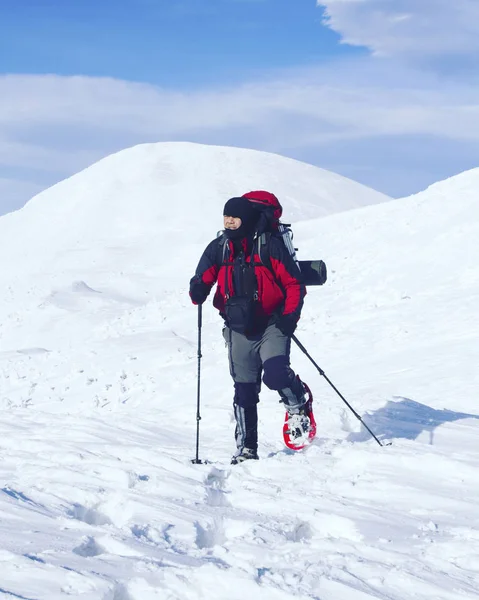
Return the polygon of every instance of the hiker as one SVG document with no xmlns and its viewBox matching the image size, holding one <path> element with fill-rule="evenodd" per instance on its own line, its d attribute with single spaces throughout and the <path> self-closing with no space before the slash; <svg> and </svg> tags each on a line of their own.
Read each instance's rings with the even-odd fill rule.
<svg viewBox="0 0 479 600">
<path fill-rule="evenodd" d="M 262 210 L 262 205 L 270 200 L 281 207 L 276 197 L 268 192 L 260 191 L 229 199 L 224 206 L 224 232 L 207 246 L 199 262 L 195 275 L 190 282 L 190 296 L 194 305 L 202 304 L 217 281 L 213 304 L 225 321 L 223 333 L 228 349 L 230 370 L 234 383 L 234 413 L 236 421 L 235 435 L 237 450 L 232 459 L 232 465 L 250 459 L 258 459 L 257 407 L 262 380 L 267 387 L 278 392 L 290 416 L 295 415 L 295 423 L 299 420 L 302 434 L 308 431 L 309 424 L 306 389 L 290 367 L 291 338 L 299 320 L 306 289 L 302 282 L 300 270 L 280 238 L 266 232 L 271 226 L 271 213 Z"/>
</svg>

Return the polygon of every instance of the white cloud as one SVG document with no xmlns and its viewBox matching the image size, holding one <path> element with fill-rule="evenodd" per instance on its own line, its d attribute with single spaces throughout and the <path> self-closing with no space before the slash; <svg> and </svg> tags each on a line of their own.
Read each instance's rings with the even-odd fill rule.
<svg viewBox="0 0 479 600">
<path fill-rule="evenodd" d="M 315 120 L 316 126 L 315 136 L 318 141 L 353 138 L 368 135 L 419 133 L 445 136 L 457 139 L 479 139 L 479 86 L 472 84 L 441 85 L 440 81 L 394 66 L 394 79 L 388 80 L 391 64 L 370 64 L 367 60 L 327 68 L 311 69 L 270 81 L 256 82 L 230 89 L 184 93 L 166 91 L 153 86 L 116 80 L 84 77 L 37 76 L 0 76 L 0 156 L 18 161 L 23 154 L 26 161 L 52 162 L 51 151 L 44 147 L 49 138 L 55 140 L 60 130 L 68 140 L 68 128 L 78 137 L 86 136 L 85 145 L 103 135 L 121 134 L 152 138 L 242 128 L 261 129 L 258 138 L 281 121 L 298 118 Z M 298 129 L 299 138 L 311 130 L 309 124 Z M 24 138 L 39 138 L 40 145 Z M 41 136 L 35 136 L 36 128 L 41 128 Z"/>
<path fill-rule="evenodd" d="M 420 57 L 445 54 L 476 55 L 479 50 L 479 2 L 475 0 L 318 0 L 317 5 L 326 8 L 326 23 L 341 35 L 345 43 L 369 48 L 377 55 L 412 55 Z"/>
</svg>

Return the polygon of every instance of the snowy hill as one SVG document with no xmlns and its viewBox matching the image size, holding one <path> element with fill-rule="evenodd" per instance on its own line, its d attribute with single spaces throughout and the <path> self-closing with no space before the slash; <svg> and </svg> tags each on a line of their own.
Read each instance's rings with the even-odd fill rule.
<svg viewBox="0 0 479 600">
<path fill-rule="evenodd" d="M 1 539 L 0 592 L 8 598 L 111 600 L 187 599 L 348 600 L 455 600 L 479 598 L 478 419 L 477 398 L 479 255 L 479 170 L 468 172 L 411 197 L 318 218 L 323 213 L 321 196 L 306 196 L 308 185 L 295 194 L 291 172 L 276 172 L 277 184 L 245 184 L 204 195 L 171 195 L 172 205 L 151 208 L 156 188 L 152 185 L 148 202 L 136 192 L 143 178 L 129 170 L 125 161 L 115 186 L 100 175 L 102 162 L 67 182 L 32 201 L 24 210 L 0 220 L 2 254 L 10 249 L 10 262 L 0 276 L 6 290 L 0 306 L 0 476 Z M 270 187 L 284 198 L 304 198 L 312 210 L 294 227 L 300 258 L 325 258 L 331 278 L 325 287 L 309 290 L 297 336 L 380 438 L 394 443 L 382 449 L 363 432 L 355 419 L 303 355 L 293 349 L 292 364 L 314 390 L 319 433 L 315 444 L 300 454 L 285 451 L 280 434 L 283 415 L 275 394 L 263 389 L 260 410 L 260 462 L 233 467 L 228 464 L 233 449 L 232 394 L 219 318 L 207 305 L 203 329 L 201 456 L 213 462 L 194 466 L 197 352 L 197 314 L 186 296 L 186 282 L 211 234 L 211 221 L 227 196 L 238 193 L 238 188 Z M 197 179 L 189 175 L 181 185 L 193 192 L 204 173 L 200 168 Z M 175 250 L 164 254 L 164 236 Z M 116 219 L 107 230 L 104 223 L 113 212 Z M 146 146 L 128 152 L 149 153 Z M 166 226 L 160 238 L 157 223 Z"/>
<path fill-rule="evenodd" d="M 8 291 L 0 304 L 0 340 L 4 349 L 14 351 L 39 347 L 51 350 L 96 339 L 96 331 L 87 326 L 91 317 L 102 330 L 98 337 L 103 341 L 106 327 L 115 330 L 117 317 L 124 320 L 129 308 L 142 307 L 142 311 L 169 311 L 170 299 L 177 296 L 187 283 L 196 266 L 199 254 L 222 226 L 223 205 L 228 198 L 255 189 L 270 189 L 278 194 L 285 206 L 284 217 L 295 222 L 361 206 L 387 201 L 388 197 L 338 175 L 294 160 L 258 151 L 183 143 L 143 144 L 110 156 L 33 198 L 23 209 L 0 218 L 0 255 L 8 257 L 0 272 L 0 286 Z M 78 319 L 86 319 L 84 328 L 78 328 Z"/>
<path fill-rule="evenodd" d="M 166 241 L 180 233 L 193 242 L 208 239 L 214 229 L 222 227 L 222 209 L 227 198 L 255 189 L 273 189 L 284 203 L 286 219 L 295 221 L 317 217 L 362 206 L 387 201 L 390 197 L 334 173 L 278 155 L 252 150 L 178 142 L 139 145 L 112 155 L 34 197 L 23 209 L 0 219 L 2 246 L 7 241 L 15 247 L 19 228 L 37 252 L 41 243 L 42 259 L 47 250 L 60 253 L 77 245 L 95 244 L 116 239 L 125 240 L 165 237 Z"/>
</svg>

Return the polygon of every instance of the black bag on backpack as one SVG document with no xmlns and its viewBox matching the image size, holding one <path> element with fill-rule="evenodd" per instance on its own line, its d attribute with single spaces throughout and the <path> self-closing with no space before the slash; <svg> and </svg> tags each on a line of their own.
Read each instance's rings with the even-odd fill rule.
<svg viewBox="0 0 479 600">
<path fill-rule="evenodd" d="M 327 280 L 327 267 L 323 260 L 303 260 L 298 262 L 303 278 L 304 284 L 307 286 L 314 286 L 323 285 Z"/>
<path fill-rule="evenodd" d="M 255 303 L 254 299 L 246 296 L 232 296 L 225 302 L 225 320 L 228 327 L 232 330 L 243 335 L 251 331 L 254 323 Z"/>
</svg>

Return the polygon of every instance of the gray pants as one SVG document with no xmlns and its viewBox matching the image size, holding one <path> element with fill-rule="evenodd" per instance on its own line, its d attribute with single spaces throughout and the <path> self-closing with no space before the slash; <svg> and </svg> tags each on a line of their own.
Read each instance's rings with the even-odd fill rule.
<svg viewBox="0 0 479 600">
<path fill-rule="evenodd" d="M 284 335 L 274 324 L 267 327 L 263 334 L 257 336 L 247 337 L 225 327 L 223 333 L 228 349 L 230 372 L 235 386 L 234 403 L 236 423 L 236 437 L 237 445 L 240 450 L 245 447 L 257 450 L 257 413 L 256 406 L 259 401 L 259 394 L 261 387 L 261 381 L 270 389 L 277 391 L 289 412 L 297 413 L 306 401 L 305 391 L 301 381 L 290 367 L 290 357 L 291 339 Z"/>
</svg>

